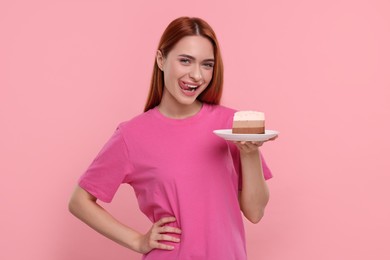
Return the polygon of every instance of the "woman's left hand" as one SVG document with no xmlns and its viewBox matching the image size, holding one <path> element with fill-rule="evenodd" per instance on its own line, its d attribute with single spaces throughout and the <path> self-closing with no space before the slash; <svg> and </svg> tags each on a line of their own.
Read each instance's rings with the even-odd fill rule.
<svg viewBox="0 0 390 260">
<path fill-rule="evenodd" d="M 258 148 L 265 142 L 261 142 L 245 141 L 237 141 L 235 142 L 234 142 L 237 146 L 241 153 L 249 154 L 254 152 L 258 152 Z"/>
<path fill-rule="evenodd" d="M 234 142 L 242 153 L 249 154 L 254 152 L 258 152 L 258 148 L 263 145 L 264 142 L 258 141 L 236 141 Z M 272 141 L 276 139 L 278 137 L 276 136 L 272 138 L 266 141 Z"/>
</svg>

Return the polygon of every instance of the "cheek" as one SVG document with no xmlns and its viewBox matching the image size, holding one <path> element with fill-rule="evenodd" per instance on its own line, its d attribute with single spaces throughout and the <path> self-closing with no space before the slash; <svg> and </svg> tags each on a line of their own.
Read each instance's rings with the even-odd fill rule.
<svg viewBox="0 0 390 260">
<path fill-rule="evenodd" d="M 188 73 L 188 68 L 184 66 L 180 66 L 179 64 L 172 64 L 169 68 L 170 76 L 173 77 L 179 78 Z"/>
<path fill-rule="evenodd" d="M 203 76 L 206 82 L 210 82 L 213 76 L 213 70 L 208 70 L 204 72 Z"/>
<path fill-rule="evenodd" d="M 176 76 L 177 72 L 174 70 L 176 69 L 171 66 L 164 68 L 164 79 L 165 85 L 169 86 L 170 85 L 173 83 L 171 82 L 176 80 Z"/>
</svg>

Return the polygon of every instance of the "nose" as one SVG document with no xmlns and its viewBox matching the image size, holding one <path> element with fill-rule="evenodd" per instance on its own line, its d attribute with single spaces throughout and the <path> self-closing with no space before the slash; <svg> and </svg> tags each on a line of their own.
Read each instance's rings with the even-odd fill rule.
<svg viewBox="0 0 390 260">
<path fill-rule="evenodd" d="M 195 81 L 199 81 L 203 79 L 201 70 L 199 66 L 194 66 L 190 72 L 189 74 L 190 78 L 191 78 Z"/>
</svg>

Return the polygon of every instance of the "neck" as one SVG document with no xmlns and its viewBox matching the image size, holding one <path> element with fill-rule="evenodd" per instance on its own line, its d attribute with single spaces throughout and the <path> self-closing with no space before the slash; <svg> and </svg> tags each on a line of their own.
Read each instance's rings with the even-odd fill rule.
<svg viewBox="0 0 390 260">
<path fill-rule="evenodd" d="M 191 104 L 183 104 L 176 102 L 169 102 L 163 98 L 160 103 L 157 107 L 162 114 L 167 117 L 177 119 L 182 119 L 193 116 L 198 113 L 201 109 L 203 105 L 201 101 L 197 100 L 196 100 Z"/>
</svg>

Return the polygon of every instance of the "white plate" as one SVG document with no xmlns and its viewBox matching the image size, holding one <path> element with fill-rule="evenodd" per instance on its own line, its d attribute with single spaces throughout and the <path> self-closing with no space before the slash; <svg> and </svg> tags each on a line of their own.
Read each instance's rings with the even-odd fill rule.
<svg viewBox="0 0 390 260">
<path fill-rule="evenodd" d="M 265 130 L 265 134 L 234 134 L 232 133 L 232 129 L 222 129 L 218 130 L 214 130 L 213 132 L 218 136 L 226 140 L 233 141 L 259 141 L 263 142 L 268 140 L 278 135 L 280 133 L 279 132 L 272 130 Z"/>
</svg>

